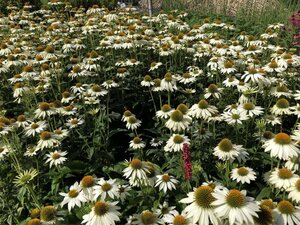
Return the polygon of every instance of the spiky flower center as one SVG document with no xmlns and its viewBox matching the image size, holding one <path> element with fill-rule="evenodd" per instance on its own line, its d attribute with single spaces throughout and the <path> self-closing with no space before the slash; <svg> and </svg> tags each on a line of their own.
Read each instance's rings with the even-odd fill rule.
<svg viewBox="0 0 300 225">
<path fill-rule="evenodd" d="M 251 45 L 248 47 L 248 51 L 255 51 L 257 49 L 255 45 Z"/>
<path fill-rule="evenodd" d="M 233 113 L 231 116 L 232 119 L 236 120 L 240 119 L 240 115 L 238 114 Z"/>
<path fill-rule="evenodd" d="M 239 169 L 238 167 L 237 173 L 241 176 L 247 176 L 249 174 L 249 170 L 248 169 L 244 167 L 240 167 Z"/>
<path fill-rule="evenodd" d="M 127 110 L 122 114 L 126 117 L 129 117 L 133 115 L 129 110 Z"/>
<path fill-rule="evenodd" d="M 268 139 L 268 140 L 273 138 L 274 136 L 274 134 L 270 131 L 266 131 L 263 133 L 263 137 L 266 139 Z"/>
<path fill-rule="evenodd" d="M 84 176 L 81 181 L 81 186 L 85 188 L 91 187 L 94 186 L 95 181 L 93 177 L 89 175 L 85 176 Z"/>
<path fill-rule="evenodd" d="M 194 193 L 195 197 L 195 201 L 197 205 L 203 208 L 210 208 L 212 207 L 211 204 L 215 199 L 212 195 L 213 189 L 209 186 L 199 186 Z"/>
<path fill-rule="evenodd" d="M 248 70 L 249 74 L 256 74 L 257 72 L 258 71 L 254 68 L 251 68 Z"/>
<path fill-rule="evenodd" d="M 68 192 L 68 196 L 71 198 L 76 198 L 77 197 L 79 193 L 76 189 L 73 189 Z"/>
<path fill-rule="evenodd" d="M 274 60 L 272 60 L 270 64 L 269 63 L 269 67 L 272 69 L 274 69 L 278 68 L 278 65 L 276 61 Z"/>
<path fill-rule="evenodd" d="M 172 77 L 171 73 L 167 73 L 167 75 L 166 73 L 164 77 L 165 81 L 170 82 L 172 81 Z"/>
<path fill-rule="evenodd" d="M 226 197 L 226 201 L 229 206 L 235 208 L 240 208 L 245 205 L 245 196 L 240 191 L 236 189 L 233 189 L 229 191 Z"/>
<path fill-rule="evenodd" d="M 55 219 L 56 215 L 56 208 L 55 210 L 54 206 L 48 205 L 50 206 L 46 206 L 41 209 L 40 216 L 41 220 L 46 221 L 51 221 Z"/>
<path fill-rule="evenodd" d="M 137 122 L 137 120 L 135 116 L 130 116 L 128 119 L 128 123 L 133 124 Z"/>
<path fill-rule="evenodd" d="M 56 160 L 60 158 L 61 156 L 61 154 L 57 152 L 53 153 L 51 157 L 52 157 L 53 160 Z"/>
<path fill-rule="evenodd" d="M 298 192 L 300 192 L 300 179 L 298 179 L 295 183 L 295 187 Z"/>
<path fill-rule="evenodd" d="M 92 91 L 96 92 L 100 92 L 102 90 L 101 86 L 97 85 L 93 85 L 92 87 Z"/>
<path fill-rule="evenodd" d="M 63 97 L 64 98 L 69 98 L 71 96 L 70 92 L 66 91 L 65 92 L 64 91 L 62 95 Z"/>
<path fill-rule="evenodd" d="M 254 104 L 253 104 L 249 102 L 248 102 L 244 104 L 243 107 L 245 110 L 250 111 L 248 110 L 253 110 L 255 108 Z"/>
<path fill-rule="evenodd" d="M 183 78 L 188 79 L 192 77 L 189 73 L 184 73 L 182 76 Z"/>
<path fill-rule="evenodd" d="M 24 65 L 23 71 L 29 73 L 29 72 L 33 72 L 33 68 L 32 65 L 26 65 L 25 67 Z"/>
<path fill-rule="evenodd" d="M 168 174 L 164 174 L 162 177 L 162 180 L 165 182 L 169 182 L 171 178 L 170 177 Z"/>
<path fill-rule="evenodd" d="M 74 125 L 77 125 L 79 122 L 79 120 L 75 118 L 73 119 L 71 119 L 70 123 Z"/>
<path fill-rule="evenodd" d="M 181 114 L 186 114 L 188 110 L 188 107 L 184 104 L 182 103 L 178 105 L 176 109 L 180 111 L 181 112 L 183 113 Z"/>
<path fill-rule="evenodd" d="M 150 75 L 146 75 L 144 78 L 144 81 L 148 82 L 152 81 L 152 79 Z"/>
<path fill-rule="evenodd" d="M 102 201 L 97 201 L 94 206 L 94 211 L 96 215 L 101 216 L 105 215 L 109 210 L 109 207 L 107 203 Z"/>
<path fill-rule="evenodd" d="M 181 122 L 183 119 L 183 114 L 180 110 L 176 109 L 178 110 L 173 111 L 170 117 L 172 121 L 173 120 L 175 122 Z"/>
<path fill-rule="evenodd" d="M 277 86 L 276 87 L 276 91 L 279 92 L 287 92 L 290 90 L 286 87 L 288 86 L 283 85 L 279 85 Z"/>
<path fill-rule="evenodd" d="M 50 108 L 50 104 L 46 102 L 43 102 L 39 104 L 39 109 L 42 111 L 48 111 Z"/>
<path fill-rule="evenodd" d="M 30 127 L 33 129 L 36 129 L 40 126 L 36 123 L 33 123 L 33 125 L 32 123 Z"/>
<path fill-rule="evenodd" d="M 173 221 L 173 225 L 187 225 L 187 222 L 185 217 L 181 215 L 178 215 L 174 217 Z"/>
<path fill-rule="evenodd" d="M 141 143 L 141 139 L 138 137 L 134 137 L 133 142 L 135 144 L 140 144 Z"/>
<path fill-rule="evenodd" d="M 182 137 L 182 136 L 178 134 L 173 137 L 173 142 L 176 144 L 180 144 L 184 142 L 184 137 Z"/>
<path fill-rule="evenodd" d="M 104 192 L 107 192 L 112 189 L 112 185 L 107 182 L 105 182 L 101 187 Z"/>
<path fill-rule="evenodd" d="M 229 69 L 227 68 L 232 68 L 233 66 L 233 64 L 229 61 L 228 61 L 224 63 L 224 68 Z"/>
<path fill-rule="evenodd" d="M 31 219 L 30 219 L 27 224 L 28 225 L 41 225 L 42 224 L 40 220 L 41 219 L 35 218 Z"/>
<path fill-rule="evenodd" d="M 214 93 L 218 92 L 218 88 L 217 85 L 213 84 L 210 84 L 208 87 L 208 92 L 210 93 Z"/>
<path fill-rule="evenodd" d="M 282 168 L 278 170 L 278 177 L 281 179 L 289 179 L 293 177 L 293 173 L 291 172 L 292 171 L 286 168 Z"/>
<path fill-rule="evenodd" d="M 141 214 L 141 220 L 144 225 L 151 225 L 156 221 L 156 217 L 151 211 L 147 210 L 145 212 L 144 210 Z"/>
<path fill-rule="evenodd" d="M 227 138 L 225 138 L 221 140 L 218 145 L 219 149 L 224 152 L 229 152 L 233 149 L 233 145 L 231 141 Z"/>
<path fill-rule="evenodd" d="M 171 109 L 170 105 L 166 104 L 165 104 L 161 107 L 161 111 L 165 112 L 169 112 Z"/>
<path fill-rule="evenodd" d="M 31 210 L 30 215 L 31 218 L 38 218 L 40 215 L 40 210 L 37 208 L 35 208 Z"/>
<path fill-rule="evenodd" d="M 276 134 L 274 138 L 274 141 L 279 144 L 284 145 L 290 144 L 291 142 L 291 137 L 287 134 L 282 132 L 277 134 Z"/>
<path fill-rule="evenodd" d="M 23 122 L 26 121 L 26 117 L 23 115 L 19 115 L 17 118 L 18 123 L 19 122 Z"/>
<path fill-rule="evenodd" d="M 278 203 L 277 207 L 279 211 L 283 214 L 293 214 L 295 212 L 295 208 L 292 203 L 286 200 L 282 200 L 282 201 Z"/>
<path fill-rule="evenodd" d="M 134 159 L 130 162 L 130 166 L 134 169 L 141 169 L 143 166 L 142 161 L 138 159 Z"/>
<path fill-rule="evenodd" d="M 198 106 L 200 109 L 207 109 L 209 105 L 207 101 L 203 99 L 199 101 Z"/>
<path fill-rule="evenodd" d="M 47 140 L 51 139 L 52 136 L 50 132 L 47 131 L 43 131 L 40 136 L 41 139 L 43 140 Z"/>
<path fill-rule="evenodd" d="M 264 199 L 266 200 L 262 200 L 260 205 L 263 206 L 265 206 L 271 209 L 271 210 L 275 208 L 275 206 L 272 200 L 270 199 Z"/>
</svg>

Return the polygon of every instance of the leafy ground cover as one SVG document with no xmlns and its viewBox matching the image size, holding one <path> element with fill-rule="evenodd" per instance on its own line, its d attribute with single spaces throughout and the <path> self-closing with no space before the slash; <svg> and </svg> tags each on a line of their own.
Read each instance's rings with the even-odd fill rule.
<svg viewBox="0 0 300 225">
<path fill-rule="evenodd" d="M 300 109 L 299 72 L 300 60 L 297 47 L 283 41 L 288 28 L 280 23 L 268 25 L 261 34 L 243 30 L 240 26 L 217 19 L 204 19 L 190 25 L 189 14 L 175 11 L 150 17 L 139 13 L 132 7 L 112 11 L 95 6 L 87 10 L 73 7 L 58 1 L 51 1 L 48 9 L 33 10 L 27 3 L 21 10 L 12 6 L 8 8 L 9 14 L 0 18 L 1 30 L 0 68 L 1 80 L 0 154 L 1 166 L 1 209 L 0 220 L 2 224 L 66 224 L 111 225 L 115 224 L 138 225 L 171 224 L 175 225 L 244 224 L 300 224 L 300 182 L 299 173 Z"/>
</svg>

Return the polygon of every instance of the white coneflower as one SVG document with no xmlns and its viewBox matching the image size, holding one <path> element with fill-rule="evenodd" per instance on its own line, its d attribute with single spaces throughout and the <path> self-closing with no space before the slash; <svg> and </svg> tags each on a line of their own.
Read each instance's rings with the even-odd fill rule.
<svg viewBox="0 0 300 225">
<path fill-rule="evenodd" d="M 118 197 L 122 203 L 123 202 L 124 202 L 127 197 L 130 196 L 130 192 L 131 188 L 130 185 L 118 185 Z"/>
<path fill-rule="evenodd" d="M 241 112 L 245 112 L 247 116 L 248 115 L 251 118 L 255 116 L 258 116 L 264 113 L 263 108 L 259 106 L 255 106 L 254 104 L 250 102 L 247 102 L 243 104 L 238 107 Z"/>
<path fill-rule="evenodd" d="M 280 118 L 273 115 L 266 115 L 265 118 L 267 124 L 271 124 L 273 126 L 279 124 L 281 124 L 281 120 Z"/>
<path fill-rule="evenodd" d="M 156 116 L 159 118 L 167 119 L 169 118 L 171 114 L 174 109 L 173 108 L 172 109 L 170 105 L 166 104 L 165 104 L 160 108 L 162 109 L 156 112 Z"/>
<path fill-rule="evenodd" d="M 38 151 L 39 149 L 43 150 L 45 148 L 52 148 L 57 146 L 61 144 L 60 143 L 56 138 L 56 135 L 48 131 L 43 131 L 40 135 L 40 140 L 38 142 L 37 147 Z"/>
<path fill-rule="evenodd" d="M 160 62 L 152 62 L 150 66 L 150 67 L 149 71 L 153 71 L 158 69 L 161 65 L 164 65 Z"/>
<path fill-rule="evenodd" d="M 177 207 L 173 206 L 169 206 L 169 203 L 165 201 L 161 204 L 159 204 L 155 211 L 155 214 L 164 221 L 165 221 L 166 216 L 172 215 L 176 212 L 175 208 Z"/>
<path fill-rule="evenodd" d="M 219 99 L 221 96 L 223 89 L 224 88 L 220 88 L 215 84 L 210 84 L 205 90 L 204 98 L 207 99 L 211 97 L 213 97 Z"/>
<path fill-rule="evenodd" d="M 180 152 L 182 149 L 184 144 L 190 144 L 190 140 L 187 136 L 179 134 L 173 134 L 169 139 L 167 142 L 165 148 L 164 146 L 164 151 L 169 152 Z"/>
<path fill-rule="evenodd" d="M 182 76 L 178 78 L 179 83 L 187 84 L 194 83 L 196 81 L 196 77 L 193 76 L 189 73 L 185 73 L 183 74 L 182 75 Z"/>
<path fill-rule="evenodd" d="M 128 163 L 128 167 L 126 167 L 123 171 L 124 174 L 122 175 L 126 178 L 129 178 L 134 180 L 137 179 L 147 179 L 147 177 L 146 173 L 149 172 L 148 169 L 147 165 L 145 163 L 138 159 L 133 159 L 129 162 Z"/>
<path fill-rule="evenodd" d="M 223 219 L 228 219 L 229 225 L 240 224 L 254 224 L 254 217 L 258 217 L 257 211 L 259 213 L 259 206 L 255 203 L 254 198 L 246 196 L 246 191 L 240 191 L 236 189 L 229 190 L 226 188 L 221 189 L 215 189 L 215 193 L 211 193 L 216 200 L 211 204 L 215 206 L 215 213 Z"/>
<path fill-rule="evenodd" d="M 67 158 L 63 156 L 66 156 L 68 153 L 65 151 L 59 151 L 55 150 L 57 151 L 51 152 L 48 154 L 46 154 L 47 158 L 46 163 L 49 163 L 50 168 L 54 165 L 56 167 L 64 163 L 67 159 Z"/>
<path fill-rule="evenodd" d="M 64 198 L 60 205 L 61 205 L 62 208 L 65 204 L 68 204 L 68 208 L 69 212 L 72 211 L 70 210 L 76 206 L 81 207 L 81 204 L 87 201 L 86 197 L 85 197 L 83 192 L 81 191 L 81 187 L 78 182 L 76 182 L 69 188 L 69 192 L 67 193 L 60 192 L 59 194 L 64 197 Z"/>
<path fill-rule="evenodd" d="M 127 122 L 128 120 L 131 116 L 135 116 L 131 111 L 127 110 L 125 111 L 124 112 L 121 120 L 124 122 Z"/>
<path fill-rule="evenodd" d="M 155 187 L 159 187 L 160 192 L 162 190 L 163 190 L 165 194 L 168 190 L 171 191 L 176 189 L 176 186 L 175 186 L 179 181 L 177 180 L 172 176 L 168 174 L 164 174 L 162 175 L 158 175 L 156 176 L 157 178 L 155 185 Z"/>
<path fill-rule="evenodd" d="M 274 88 L 271 89 L 271 95 L 272 95 L 279 98 L 281 97 L 285 97 L 290 98 L 292 95 L 291 91 L 290 91 L 286 85 L 285 85 L 282 84 L 278 85 Z"/>
<path fill-rule="evenodd" d="M 96 183 L 97 179 L 92 176 L 88 175 L 86 176 L 85 176 L 81 179 L 80 183 L 81 189 L 82 187 L 82 192 L 83 192 L 87 200 L 92 201 L 93 201 L 94 196 L 93 191 L 94 191 L 93 188 Z"/>
<path fill-rule="evenodd" d="M 300 223 L 300 209 L 298 206 L 294 206 L 291 202 L 286 200 L 281 200 L 277 205 L 276 209 L 274 209 L 274 216 L 275 224 L 286 225 L 299 225 Z"/>
<path fill-rule="evenodd" d="M 171 73 L 167 73 L 166 75 L 165 73 L 164 79 L 162 79 L 160 84 L 161 88 L 161 90 L 165 90 L 169 92 L 175 92 L 173 91 L 177 90 L 176 82 L 174 78 L 175 77 L 172 77 Z"/>
<path fill-rule="evenodd" d="M 127 129 L 131 129 L 132 130 L 136 129 L 141 126 L 141 121 L 137 119 L 133 114 L 132 116 L 130 116 L 128 117 L 126 125 Z"/>
<path fill-rule="evenodd" d="M 275 60 L 273 60 L 265 66 L 263 68 L 265 71 L 270 72 L 275 72 L 280 73 L 286 70 L 286 68 L 282 67 L 281 68 Z"/>
<path fill-rule="evenodd" d="M 76 96 L 72 96 L 70 92 L 66 91 L 62 93 L 62 96 L 61 103 L 70 103 L 75 97 Z"/>
<path fill-rule="evenodd" d="M 245 71 L 245 72 L 242 76 L 241 78 L 244 79 L 245 84 L 246 83 L 250 82 L 254 83 L 259 84 L 263 83 L 265 80 L 264 74 L 259 71 L 258 69 L 254 68 L 250 68 L 249 70 Z"/>
<path fill-rule="evenodd" d="M 39 108 L 36 110 L 35 111 L 35 116 L 36 118 L 40 118 L 45 119 L 47 117 L 52 116 L 50 115 L 54 114 L 54 110 L 52 109 L 50 104 L 46 102 L 43 102 L 39 104 Z"/>
<path fill-rule="evenodd" d="M 88 225 L 105 225 L 115 225 L 115 221 L 120 221 L 119 216 L 121 216 L 121 213 L 117 211 L 120 209 L 117 205 L 118 202 L 98 201 L 97 201 L 92 208 L 91 212 L 90 213 L 83 216 L 83 220 L 82 223 Z"/>
<path fill-rule="evenodd" d="M 159 218 L 157 217 L 159 216 L 149 210 L 145 210 L 141 212 L 143 213 L 137 214 L 134 215 L 135 219 L 132 223 L 134 225 L 155 225 L 164 224 L 164 222 Z"/>
<path fill-rule="evenodd" d="M 231 140 L 227 138 L 224 138 L 219 142 L 218 146 L 214 148 L 213 153 L 213 155 L 217 156 L 220 160 L 226 161 L 228 160 L 232 161 L 240 155 L 244 148 L 243 149 L 242 145 L 238 145 L 232 144 Z"/>
<path fill-rule="evenodd" d="M 102 86 L 106 88 L 107 89 L 109 89 L 114 88 L 119 86 L 120 85 L 113 80 L 106 80 L 106 81 L 102 83 Z"/>
<path fill-rule="evenodd" d="M 91 85 L 91 86 L 87 91 L 87 92 L 89 95 L 97 97 L 104 96 L 108 93 L 108 91 L 102 88 L 100 85 L 94 84 L 95 85 Z"/>
<path fill-rule="evenodd" d="M 233 110 L 229 112 L 224 112 L 222 115 L 224 119 L 228 124 L 232 125 L 239 124 L 243 124 L 243 121 L 248 120 L 249 118 L 246 113 L 245 111 L 237 110 Z"/>
<path fill-rule="evenodd" d="M 271 157 L 274 157 L 285 160 L 288 160 L 294 157 L 297 157 L 300 152 L 296 145 L 291 139 L 290 135 L 282 132 L 277 134 L 276 134 L 273 139 L 266 141 L 264 145 L 262 146 L 265 148 L 264 152 L 270 152 Z"/>
<path fill-rule="evenodd" d="M 72 128 L 76 128 L 78 126 L 83 124 L 84 122 L 85 121 L 81 118 L 72 118 L 68 119 L 66 124 L 65 125 L 72 129 Z"/>
<path fill-rule="evenodd" d="M 141 86 L 148 87 L 150 87 L 154 85 L 155 84 L 153 80 L 152 82 L 152 79 L 150 75 L 145 75 L 143 81 L 141 81 Z"/>
<path fill-rule="evenodd" d="M 165 124 L 165 126 L 171 130 L 172 130 L 175 132 L 179 131 L 178 132 L 186 130 L 188 126 L 189 126 L 192 121 L 190 118 L 184 116 L 184 114 L 179 110 L 177 109 L 173 111 L 172 112 L 169 119 L 168 120 Z"/>
<path fill-rule="evenodd" d="M 21 127 L 24 128 L 28 126 L 30 122 L 31 121 L 28 121 L 24 115 L 19 115 L 17 118 L 16 123 L 17 127 Z"/>
<path fill-rule="evenodd" d="M 35 136 L 43 131 L 47 128 L 47 125 L 45 121 L 39 121 L 37 122 L 33 122 L 26 127 L 25 126 L 24 132 L 25 130 L 25 135 L 28 136 Z"/>
<path fill-rule="evenodd" d="M 222 75 L 223 74 L 230 74 L 237 71 L 237 70 L 238 69 L 234 68 L 234 64 L 232 62 L 228 61 L 225 62 L 221 65 L 220 66 Z"/>
<path fill-rule="evenodd" d="M 231 178 L 232 180 L 236 180 L 239 184 L 240 181 L 242 184 L 246 183 L 250 184 L 250 182 L 256 179 L 256 177 L 255 173 L 252 168 L 246 167 L 238 167 L 240 168 L 236 168 L 231 171 Z"/>
<path fill-rule="evenodd" d="M 289 192 L 288 198 L 292 200 L 297 203 L 300 203 L 300 178 L 299 178 L 292 184 L 293 185 L 286 190 Z"/>
<path fill-rule="evenodd" d="M 129 147 L 133 149 L 141 149 L 145 147 L 146 145 L 142 140 L 142 139 L 138 137 L 134 137 L 130 142 Z"/>
<path fill-rule="evenodd" d="M 239 84 L 239 80 L 234 76 L 230 76 L 226 78 L 222 83 L 223 83 L 225 87 L 235 87 Z"/>
<path fill-rule="evenodd" d="M 28 184 L 39 174 L 37 170 L 32 168 L 28 170 L 26 170 L 20 171 L 16 177 L 13 181 L 13 183 L 17 186 L 23 186 Z"/>
<path fill-rule="evenodd" d="M 190 115 L 198 119 L 200 118 L 206 120 L 213 115 L 218 113 L 218 109 L 215 106 L 209 105 L 207 101 L 203 99 L 199 101 L 198 104 L 195 104 L 191 107 L 189 112 L 187 113 Z"/>
<path fill-rule="evenodd" d="M 292 186 L 295 183 L 299 176 L 296 174 L 295 174 L 290 170 L 284 167 L 279 169 L 277 168 L 272 172 L 271 173 L 269 179 L 270 184 L 273 184 L 276 188 L 286 190 Z"/>
<path fill-rule="evenodd" d="M 176 211 L 171 214 L 166 215 L 164 220 L 167 224 L 172 225 L 193 225 L 192 220 L 191 218 L 188 218 L 186 214 L 180 214 Z"/>
<path fill-rule="evenodd" d="M 197 187 L 199 188 L 194 188 L 194 191 L 188 193 L 188 197 L 181 200 L 179 202 L 183 203 L 188 204 L 183 211 L 184 215 L 185 215 L 192 220 L 192 224 L 210 225 L 208 224 L 212 223 L 213 225 L 217 225 L 221 224 L 221 220 L 215 215 L 214 211 L 214 207 L 212 203 L 215 199 L 212 194 L 214 190 L 211 186 L 205 185 L 201 186 Z"/>
<path fill-rule="evenodd" d="M 98 200 L 99 195 L 101 200 L 106 200 L 107 197 L 109 197 L 112 199 L 118 198 L 119 197 L 118 192 L 118 184 L 116 180 L 115 179 L 111 179 L 105 180 L 104 178 L 100 178 L 100 179 L 94 187 L 93 185 L 93 188 L 94 200 Z"/>
<path fill-rule="evenodd" d="M 153 147 L 158 147 L 162 145 L 163 143 L 163 141 L 158 138 L 152 138 L 150 142 L 150 145 Z"/>
</svg>

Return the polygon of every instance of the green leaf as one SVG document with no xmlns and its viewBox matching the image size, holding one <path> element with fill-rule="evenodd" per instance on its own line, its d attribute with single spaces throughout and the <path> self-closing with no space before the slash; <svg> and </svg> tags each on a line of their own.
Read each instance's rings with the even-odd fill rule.
<svg viewBox="0 0 300 225">
<path fill-rule="evenodd" d="M 271 193 L 272 193 L 272 189 L 270 187 L 266 187 L 264 188 L 263 188 L 256 198 L 256 200 L 260 200 L 264 198 L 269 198 Z"/>
</svg>

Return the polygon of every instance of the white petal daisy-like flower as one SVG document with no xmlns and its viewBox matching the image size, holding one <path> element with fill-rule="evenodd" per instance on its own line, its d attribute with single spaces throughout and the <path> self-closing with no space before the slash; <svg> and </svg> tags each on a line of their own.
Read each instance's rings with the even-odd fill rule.
<svg viewBox="0 0 300 225">
<path fill-rule="evenodd" d="M 229 225 L 242 224 L 254 224 L 254 217 L 258 217 L 259 207 L 254 200 L 254 198 L 246 196 L 246 191 L 240 191 L 236 189 L 229 190 L 226 188 L 222 189 L 215 189 L 215 193 L 211 193 L 216 200 L 212 202 L 212 205 L 216 207 L 215 212 L 220 218 L 224 219 L 228 219 Z"/>
<path fill-rule="evenodd" d="M 192 219 L 187 217 L 185 214 L 180 214 L 175 210 L 176 211 L 171 214 L 166 215 L 164 221 L 169 225 L 192 225 L 195 223 L 192 223 Z"/>
<path fill-rule="evenodd" d="M 292 186 L 297 180 L 299 176 L 296 174 L 295 174 L 290 170 L 284 167 L 279 169 L 277 168 L 272 172 L 271 173 L 269 179 L 269 183 L 273 185 L 277 188 L 282 190 L 286 190 Z"/>
<path fill-rule="evenodd" d="M 106 200 L 107 197 L 110 197 L 111 199 L 115 199 L 119 197 L 118 193 L 119 187 L 118 189 L 118 184 L 115 179 L 111 179 L 105 180 L 104 178 L 100 178 L 100 179 L 95 186 L 93 186 L 94 201 L 95 200 L 100 196 L 101 201 L 102 200 Z"/>
<path fill-rule="evenodd" d="M 259 106 L 255 106 L 254 104 L 250 102 L 247 102 L 242 105 L 241 105 L 238 107 L 241 112 L 245 112 L 247 116 L 249 116 L 251 118 L 255 116 L 258 116 L 264 113 L 263 108 Z"/>
<path fill-rule="evenodd" d="M 92 176 L 88 175 L 86 176 L 84 176 L 80 182 L 80 185 L 82 189 L 83 194 L 84 192 L 85 198 L 89 201 L 93 201 L 94 196 L 93 191 L 94 191 L 93 188 L 96 183 L 97 179 Z"/>
<path fill-rule="evenodd" d="M 136 129 L 141 126 L 141 121 L 137 119 L 133 114 L 132 116 L 130 116 L 128 117 L 126 125 L 127 129 L 135 130 Z"/>
<path fill-rule="evenodd" d="M 141 212 L 143 213 L 133 215 L 135 219 L 132 223 L 134 225 L 155 225 L 164 224 L 163 220 L 159 218 L 157 214 L 154 213 L 149 210 L 145 210 Z"/>
<path fill-rule="evenodd" d="M 291 202 L 286 200 L 282 200 L 277 204 L 277 208 L 275 209 L 274 210 L 274 215 L 275 225 L 299 225 L 300 223 L 300 209 L 298 206 L 294 206 Z"/>
<path fill-rule="evenodd" d="M 52 133 L 47 131 L 43 131 L 40 135 L 40 140 L 38 142 L 37 146 L 37 150 L 41 149 L 42 151 L 45 148 L 52 148 L 57 146 L 60 145 L 60 141 L 56 139 L 56 135 Z"/>
<path fill-rule="evenodd" d="M 293 113 L 292 111 L 288 100 L 284 98 L 279 98 L 281 99 L 277 100 L 276 104 L 272 107 L 270 111 L 272 111 L 270 112 L 277 116 L 278 115 L 289 115 Z"/>
<path fill-rule="evenodd" d="M 214 115 L 218 113 L 218 109 L 215 106 L 209 105 L 207 101 L 203 99 L 199 101 L 198 104 L 194 104 L 190 109 L 188 113 L 188 115 L 190 115 L 198 119 L 200 118 L 205 120 Z"/>
<path fill-rule="evenodd" d="M 62 207 L 66 204 L 68 204 L 68 209 L 69 211 L 76 206 L 81 207 L 81 204 L 87 201 L 87 200 L 84 194 L 81 190 L 81 187 L 78 182 L 76 182 L 69 188 L 69 192 L 67 193 L 62 193 L 64 192 L 58 193 L 65 198 L 63 200 L 61 203 L 61 207 Z"/>
<path fill-rule="evenodd" d="M 142 139 L 138 137 L 134 137 L 130 142 L 129 147 L 133 149 L 141 149 L 145 147 L 146 145 L 142 140 Z"/>
<path fill-rule="evenodd" d="M 291 139 L 290 135 L 282 132 L 277 134 L 276 134 L 273 139 L 266 141 L 264 145 L 262 146 L 265 148 L 264 152 L 270 152 L 271 157 L 275 157 L 279 159 L 288 160 L 299 155 L 300 152 L 296 145 Z"/>
<path fill-rule="evenodd" d="M 83 216 L 83 219 L 82 224 L 91 225 L 115 225 L 115 221 L 120 221 L 119 217 L 121 214 L 118 210 L 120 209 L 117 205 L 118 202 L 113 202 L 97 201 L 92 208 L 91 212 Z"/>
<path fill-rule="evenodd" d="M 171 106 L 167 104 L 165 104 L 160 108 L 162 109 L 158 111 L 157 110 L 156 115 L 158 118 L 167 119 L 169 118 L 171 114 L 174 110 L 175 109 L 171 108 Z"/>
<path fill-rule="evenodd" d="M 51 152 L 48 154 L 45 155 L 49 158 L 46 161 L 46 163 L 49 163 L 50 168 L 54 165 L 56 168 L 59 165 L 64 163 L 67 159 L 67 158 L 63 156 L 67 155 L 67 152 L 66 151 L 59 151 L 55 150 L 57 151 Z"/>
<path fill-rule="evenodd" d="M 299 204 L 300 202 L 300 178 L 298 178 L 292 185 L 290 188 L 288 188 L 289 193 L 288 198 L 294 201 Z"/>
<path fill-rule="evenodd" d="M 147 165 L 142 161 L 138 159 L 133 159 L 129 162 L 128 163 L 128 167 L 126 167 L 123 171 L 124 174 L 123 175 L 125 178 L 129 178 L 134 180 L 137 179 L 147 179 L 147 177 L 146 173 L 149 172 L 147 168 Z"/>
<path fill-rule="evenodd" d="M 160 192 L 162 190 L 163 190 L 165 194 L 168 190 L 171 191 L 176 189 L 176 186 L 175 186 L 179 181 L 177 180 L 172 176 L 168 174 L 164 174 L 162 175 L 158 175 L 156 176 L 157 178 L 155 185 L 155 187 L 159 187 Z"/>
<path fill-rule="evenodd" d="M 164 148 L 165 151 L 170 152 L 178 152 L 182 150 L 183 146 L 185 143 L 190 144 L 190 140 L 187 136 L 179 134 L 173 134 L 169 139 L 167 142 L 165 147 Z"/>
<path fill-rule="evenodd" d="M 221 221 L 218 216 L 215 215 L 214 211 L 214 207 L 212 203 L 215 199 L 212 194 L 214 190 L 211 186 L 207 185 L 204 185 L 197 188 L 194 188 L 194 191 L 188 193 L 188 197 L 181 200 L 180 201 L 181 203 L 190 204 L 183 209 L 183 214 L 187 216 L 187 218 L 191 218 L 193 224 L 209 225 L 211 223 L 214 225 L 220 225 Z"/>
<path fill-rule="evenodd" d="M 231 179 L 235 180 L 239 183 L 240 181 L 242 184 L 247 183 L 249 184 L 252 181 L 256 179 L 255 173 L 252 168 L 246 167 L 238 167 L 240 168 L 236 168 L 231 171 Z"/>
<path fill-rule="evenodd" d="M 239 124 L 243 124 L 243 121 L 248 120 L 249 118 L 246 113 L 245 111 L 237 110 L 233 110 L 229 112 L 224 112 L 222 115 L 224 119 L 228 124 L 232 125 Z"/>
<path fill-rule="evenodd" d="M 188 126 L 189 126 L 192 121 L 192 119 L 188 116 L 184 115 L 180 110 L 176 109 L 171 114 L 169 119 L 165 124 L 165 126 L 171 130 L 175 131 L 173 132 L 180 131 L 178 132 L 186 130 Z"/>
<path fill-rule="evenodd" d="M 236 145 L 232 143 L 230 139 L 226 138 L 224 138 L 219 142 L 218 146 L 214 148 L 213 153 L 213 155 L 217 156 L 219 159 L 224 161 L 228 160 L 232 161 L 240 155 L 243 150 L 243 149 L 242 145 Z"/>
</svg>

